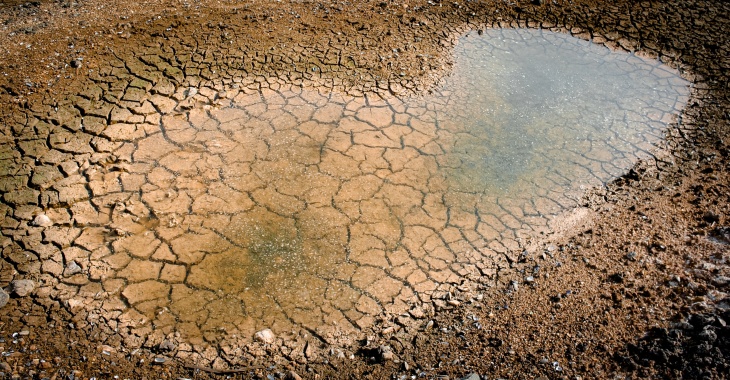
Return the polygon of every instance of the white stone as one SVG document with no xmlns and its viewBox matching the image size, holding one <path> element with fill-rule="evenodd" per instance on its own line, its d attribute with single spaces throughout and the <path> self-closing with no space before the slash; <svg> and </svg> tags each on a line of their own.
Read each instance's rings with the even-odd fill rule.
<svg viewBox="0 0 730 380">
<path fill-rule="evenodd" d="M 34 218 L 33 223 L 36 226 L 43 227 L 47 227 L 53 225 L 52 221 L 47 215 L 43 214 L 39 214 Z"/>
<path fill-rule="evenodd" d="M 258 332 L 254 335 L 255 340 L 262 342 L 266 344 L 272 344 L 275 340 L 275 336 L 273 332 L 269 329 L 265 329 Z"/>
</svg>

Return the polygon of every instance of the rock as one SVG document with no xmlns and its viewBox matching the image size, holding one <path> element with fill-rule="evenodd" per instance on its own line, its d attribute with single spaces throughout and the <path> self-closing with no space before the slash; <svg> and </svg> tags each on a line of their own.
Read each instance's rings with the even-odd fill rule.
<svg viewBox="0 0 730 380">
<path fill-rule="evenodd" d="M 481 380 L 481 378 L 478 374 L 474 373 L 470 373 L 464 377 L 460 378 L 460 380 Z"/>
<path fill-rule="evenodd" d="M 265 329 L 260 331 L 255 334 L 254 339 L 263 343 L 268 344 L 272 344 L 275 340 L 275 336 L 273 332 L 269 329 Z"/>
<path fill-rule="evenodd" d="M 28 295 L 33 291 L 35 287 L 35 283 L 31 280 L 15 280 L 11 282 L 11 292 L 20 297 L 24 297 Z"/>
<path fill-rule="evenodd" d="M 66 301 L 69 308 L 72 312 L 73 313 L 77 312 L 84 304 L 83 300 L 73 298 Z"/>
<path fill-rule="evenodd" d="M 64 277 L 68 277 L 81 272 L 83 270 L 82 269 L 76 262 L 72 260 L 67 264 L 65 269 L 63 273 Z"/>
<path fill-rule="evenodd" d="M 46 215 L 44 214 L 40 214 L 35 217 L 33 221 L 33 225 L 41 227 L 48 227 L 53 225 L 53 224 L 52 220 Z"/>
<path fill-rule="evenodd" d="M 153 361 L 154 364 L 160 365 L 164 364 L 168 362 L 168 359 L 164 357 L 155 357 Z"/>
<path fill-rule="evenodd" d="M 98 349 L 102 354 L 103 355 L 111 355 L 111 354 L 116 352 L 116 350 L 114 347 L 107 345 L 100 345 Z"/>
<path fill-rule="evenodd" d="M 697 335 L 700 340 L 709 342 L 713 342 L 717 339 L 717 335 L 713 327 L 711 326 L 707 326 Z"/>
<path fill-rule="evenodd" d="M 422 308 L 418 307 L 416 307 L 409 312 L 412 317 L 418 319 L 422 319 L 426 317 L 426 316 Z"/>
<path fill-rule="evenodd" d="M 8 293 L 6 292 L 1 288 L 0 289 L 0 308 L 4 307 L 6 305 L 10 298 Z"/>
<path fill-rule="evenodd" d="M 291 371 L 286 375 L 286 379 L 289 380 L 301 380 L 302 378 L 296 372 L 292 371 Z"/>
<path fill-rule="evenodd" d="M 159 349 L 162 350 L 167 351 L 171 351 L 175 349 L 176 347 L 176 345 L 171 341 L 167 339 L 164 339 L 159 345 Z"/>
<path fill-rule="evenodd" d="M 393 360 L 395 356 L 393 352 L 391 347 L 386 345 L 382 345 L 378 348 L 378 352 L 382 361 L 388 361 Z"/>
</svg>

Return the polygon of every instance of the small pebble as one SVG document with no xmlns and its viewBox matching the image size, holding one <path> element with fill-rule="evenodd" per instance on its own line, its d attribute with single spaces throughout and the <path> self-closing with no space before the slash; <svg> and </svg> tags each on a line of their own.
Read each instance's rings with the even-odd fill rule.
<svg viewBox="0 0 730 380">
<path fill-rule="evenodd" d="M 24 279 L 26 280 L 15 280 L 11 282 L 12 293 L 20 297 L 24 297 L 28 295 L 33 291 L 35 287 L 35 283 L 31 280 Z"/>
<path fill-rule="evenodd" d="M 43 214 L 38 214 L 33 220 L 33 225 L 41 227 L 47 227 L 53 225 L 52 221 L 47 215 Z"/>
<path fill-rule="evenodd" d="M 393 360 L 395 356 L 390 346 L 385 345 L 381 345 L 378 350 L 380 356 L 383 361 L 388 361 Z"/>
<path fill-rule="evenodd" d="M 67 264 L 63 274 L 66 277 L 68 277 L 82 272 L 82 268 L 74 261 L 72 260 Z"/>
<path fill-rule="evenodd" d="M 255 334 L 254 339 L 258 341 L 266 344 L 270 344 L 274 343 L 275 339 L 275 336 L 271 329 L 265 329 L 260 331 Z"/>
<path fill-rule="evenodd" d="M 176 345 L 171 341 L 167 339 L 165 339 L 160 343 L 159 348 L 161 350 L 170 351 L 175 349 L 176 347 Z"/>
</svg>

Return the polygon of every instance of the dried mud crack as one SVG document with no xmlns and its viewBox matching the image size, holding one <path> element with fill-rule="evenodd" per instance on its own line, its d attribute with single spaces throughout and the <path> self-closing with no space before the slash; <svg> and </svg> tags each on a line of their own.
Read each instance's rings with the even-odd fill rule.
<svg viewBox="0 0 730 380">
<path fill-rule="evenodd" d="M 677 3 L 492 2 L 222 3 L 153 2 L 108 4 L 91 2 L 11 3 L 0 5 L 4 58 L 0 61 L 2 230 L 0 372 L 8 378 L 109 377 L 205 378 L 214 376 L 316 378 L 461 377 L 471 373 L 492 377 L 726 377 L 728 254 L 727 130 L 728 126 L 728 5 L 722 2 Z M 456 101 L 473 98 L 453 54 L 459 36 L 500 27 L 549 29 L 670 65 L 693 84 L 686 107 L 675 122 L 670 116 L 686 99 L 663 100 L 655 121 L 670 124 L 661 147 L 646 149 L 658 140 L 634 142 L 643 160 L 620 179 L 602 185 L 601 180 L 624 171 L 596 147 L 566 177 L 537 179 L 539 198 L 514 186 L 512 199 L 471 190 L 470 175 L 443 175 L 471 162 L 447 152 L 489 141 L 433 116 Z M 596 188 L 578 197 L 541 184 L 580 181 Z M 457 106 L 447 120 L 475 119 Z M 468 95 L 442 90 L 453 82 Z M 552 162 L 564 148 L 542 153 Z M 566 207 L 573 210 L 557 218 L 554 213 Z M 266 326 L 277 332 L 255 334 Z"/>
</svg>

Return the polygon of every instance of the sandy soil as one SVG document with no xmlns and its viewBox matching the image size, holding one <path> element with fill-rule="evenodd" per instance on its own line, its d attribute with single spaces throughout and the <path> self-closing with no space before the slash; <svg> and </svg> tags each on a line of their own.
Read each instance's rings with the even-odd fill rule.
<svg viewBox="0 0 730 380">
<path fill-rule="evenodd" d="M 2 128 L 2 254 L 0 284 L 11 296 L 0 312 L 0 370 L 6 378 L 215 378 L 222 373 L 237 378 L 380 378 L 393 377 L 458 378 L 474 373 L 492 378 L 726 378 L 728 371 L 727 287 L 729 282 L 728 159 L 730 44 L 728 40 L 730 5 L 722 1 L 661 1 L 403 2 L 253 2 L 150 1 L 146 2 L 3 2 L 0 6 L 0 124 Z M 506 277 L 492 286 L 450 289 L 436 312 L 414 322 L 383 313 L 363 335 L 366 339 L 331 348 L 318 336 L 297 335 L 291 347 L 259 343 L 237 348 L 192 349 L 182 356 L 184 342 L 126 341 L 87 319 L 78 319 L 73 306 L 48 296 L 42 286 L 26 295 L 17 280 L 42 278 L 39 256 L 28 255 L 39 231 L 33 225 L 34 212 L 54 201 L 39 194 L 48 190 L 30 176 L 36 164 L 30 141 L 64 145 L 70 155 L 95 160 L 93 152 L 73 153 L 72 140 L 54 140 L 52 131 L 74 129 L 57 110 L 93 98 L 89 83 L 100 83 L 117 69 L 134 71 L 133 58 L 152 51 L 171 59 L 148 75 L 223 88 L 237 78 L 269 78 L 358 96 L 370 93 L 425 93 L 449 71 L 452 45 L 465 31 L 494 27 L 543 27 L 658 59 L 677 68 L 693 84 L 692 95 L 679 123 L 669 128 L 666 144 L 656 151 L 654 159 L 640 163 L 625 176 L 587 194 L 580 207 L 566 214 L 563 225 L 511 265 L 514 273 L 540 265 L 540 273 L 532 284 Z M 190 62 L 200 63 L 197 71 L 184 73 L 179 68 Z M 108 83 L 106 96 L 114 96 L 114 81 Z M 64 245 L 61 236 L 52 242 Z"/>
</svg>

